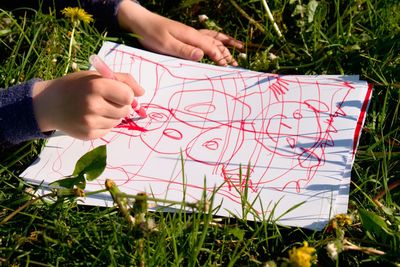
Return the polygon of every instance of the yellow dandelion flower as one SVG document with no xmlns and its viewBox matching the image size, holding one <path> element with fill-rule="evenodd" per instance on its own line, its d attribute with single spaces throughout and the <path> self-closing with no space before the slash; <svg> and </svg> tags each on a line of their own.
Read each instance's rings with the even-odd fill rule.
<svg viewBox="0 0 400 267">
<path fill-rule="evenodd" d="M 337 220 L 338 225 L 342 227 L 351 225 L 353 220 L 351 216 L 347 214 L 338 214 L 333 218 Z"/>
<path fill-rule="evenodd" d="M 70 19 L 74 24 L 79 24 L 80 20 L 81 21 L 86 24 L 88 24 L 93 21 L 92 15 L 88 14 L 84 9 L 76 7 L 67 7 L 62 10 L 62 14 L 66 17 Z"/>
<path fill-rule="evenodd" d="M 294 248 L 289 251 L 289 261 L 291 265 L 291 266 L 298 267 L 310 267 L 312 263 L 316 262 L 316 257 L 315 252 L 316 252 L 315 248 L 311 247 L 308 246 L 308 242 L 304 241 L 303 246 L 298 248 Z"/>
<path fill-rule="evenodd" d="M 328 230 L 330 231 L 333 229 L 338 229 L 339 227 L 343 227 L 350 226 L 353 222 L 352 216 L 347 214 L 338 214 L 333 218 L 332 218 L 328 225 Z"/>
</svg>

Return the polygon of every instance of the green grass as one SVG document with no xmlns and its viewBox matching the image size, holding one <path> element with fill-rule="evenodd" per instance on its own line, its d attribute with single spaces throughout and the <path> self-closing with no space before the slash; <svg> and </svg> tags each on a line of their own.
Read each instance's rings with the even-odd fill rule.
<svg viewBox="0 0 400 267">
<path fill-rule="evenodd" d="M 130 226 L 117 208 L 105 208 L 78 206 L 75 200 L 66 199 L 51 203 L 38 201 L 24 209 L 0 227 L 0 264 L 25 266 L 106 265 L 184 266 L 209 265 L 236 266 L 240 265 L 263 266 L 270 260 L 285 266 L 289 250 L 307 241 L 317 252 L 319 266 L 400 265 L 400 239 L 399 188 L 391 188 L 400 178 L 400 118 L 400 5 L 397 0 L 321 0 L 312 13 L 307 1 L 272 0 L 267 2 L 285 39 L 279 38 L 273 28 L 260 1 L 233 0 L 240 7 L 241 12 L 229 1 L 165 0 L 142 3 L 150 9 L 198 28 L 197 15 L 206 14 L 227 33 L 245 41 L 247 58 L 240 61 L 243 67 L 268 72 L 287 74 L 360 74 L 361 78 L 374 84 L 374 91 L 352 172 L 349 213 L 354 218 L 351 225 L 338 227 L 332 231 L 314 232 L 302 229 L 281 227 L 268 220 L 256 223 L 244 220 L 218 218 L 209 213 L 146 213 L 147 217 L 155 221 L 158 230 L 150 230 L 142 225 Z M 49 79 L 60 77 L 66 68 L 71 25 L 59 16 L 27 11 L 27 16 L 0 11 L 0 75 L 1 87 L 7 87 L 34 77 Z M 27 184 L 17 176 L 30 164 L 43 146 L 44 141 L 32 141 L 10 148 L 0 150 L 0 222 L 31 199 Z M 72 53 L 72 59 L 80 69 L 86 69 L 88 56 L 97 51 L 105 39 L 135 45 L 137 40 L 126 34 L 112 35 L 99 31 L 90 25 L 81 27 L 76 35 L 77 46 Z M 342 244 L 344 239 L 355 245 L 340 253 L 337 262 L 327 256 L 326 244 L 336 241 Z M 372 199 L 382 192 L 386 192 L 379 200 L 382 206 L 377 205 Z M 261 26 L 261 30 L 246 18 L 245 13 Z M 276 58 L 270 58 L 269 53 L 275 54 Z"/>
</svg>

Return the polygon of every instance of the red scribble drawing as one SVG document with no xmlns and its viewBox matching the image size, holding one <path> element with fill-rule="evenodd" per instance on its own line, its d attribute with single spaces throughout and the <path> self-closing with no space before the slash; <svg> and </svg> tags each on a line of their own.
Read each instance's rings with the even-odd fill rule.
<svg viewBox="0 0 400 267">
<path fill-rule="evenodd" d="M 222 185 L 217 193 L 238 203 L 245 186 L 253 193 L 258 193 L 260 189 L 265 188 L 281 191 L 290 188 L 298 192 L 312 180 L 317 172 L 326 162 L 326 148 L 335 146 L 335 141 L 331 134 L 338 133 L 335 124 L 337 118 L 348 116 L 342 107 L 348 95 L 354 88 L 350 83 L 332 79 L 300 79 L 295 76 L 283 76 L 251 72 L 234 69 L 218 69 L 204 65 L 169 62 L 161 63 L 117 48 L 113 50 L 112 67 L 115 71 L 130 71 L 140 83 L 147 83 L 147 102 L 141 101 L 141 105 L 147 110 L 148 118 L 138 119 L 135 114 L 125 119 L 106 137 L 92 142 L 91 148 L 106 143 L 109 147 L 116 143 L 120 144 L 116 150 L 130 149 L 133 164 L 117 165 L 110 163 L 107 168 L 117 178 L 119 185 L 129 185 L 146 182 L 156 188 L 159 183 L 169 190 L 182 192 L 183 180 L 179 162 L 182 154 L 185 169 L 190 171 L 196 165 L 195 171 L 185 185 L 190 188 L 203 190 L 204 177 L 213 181 L 206 189 L 211 192 L 218 185 Z M 162 176 L 153 176 L 151 168 L 165 168 Z M 329 99 L 320 97 L 329 89 Z M 166 190 L 154 193 L 159 195 L 166 194 Z M 160 160 L 164 160 L 165 164 L 159 165 Z M 289 94 L 294 90 L 298 91 L 294 94 Z"/>
<path fill-rule="evenodd" d="M 44 176 L 54 180 L 72 173 L 74 164 L 81 155 L 99 145 L 107 144 L 107 166 L 102 176 L 93 182 L 88 183 L 87 189 L 93 191 L 102 188 L 106 178 L 112 178 L 123 191 L 132 194 L 144 191 L 157 197 L 181 200 L 184 192 L 186 201 L 195 201 L 201 199 L 204 189 L 211 193 L 217 188 L 215 199 L 224 204 L 221 210 L 241 210 L 242 193 L 246 190 L 250 204 L 258 195 L 264 204 L 278 201 L 281 197 L 285 197 L 280 213 L 303 200 L 310 204 L 293 215 L 291 225 L 306 226 L 317 221 L 328 220 L 337 195 L 344 195 L 339 186 L 349 184 L 350 178 L 349 172 L 370 97 L 372 88 L 359 81 L 348 77 L 332 76 L 286 76 L 213 66 L 156 55 L 139 50 L 111 44 L 107 46 L 101 55 L 114 71 L 131 73 L 147 92 L 139 101 L 148 114 L 147 118 L 141 119 L 134 113 L 125 119 L 107 135 L 100 139 L 84 142 L 65 136 L 51 138 L 40 160 L 27 175 L 34 177 L 40 182 Z M 346 212 L 347 203 L 340 203 L 339 212 Z M 257 212 L 265 211 L 258 202 L 254 206 Z"/>
</svg>

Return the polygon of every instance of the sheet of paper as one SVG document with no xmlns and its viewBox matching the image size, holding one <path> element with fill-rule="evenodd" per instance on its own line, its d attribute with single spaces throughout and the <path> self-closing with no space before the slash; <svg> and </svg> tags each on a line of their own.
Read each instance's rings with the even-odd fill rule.
<svg viewBox="0 0 400 267">
<path fill-rule="evenodd" d="M 105 178 L 112 178 L 125 193 L 134 194 L 144 191 L 158 198 L 195 202 L 201 199 L 204 189 L 210 196 L 216 187 L 214 206 L 221 205 L 217 215 L 227 216 L 234 214 L 241 216 L 242 208 L 241 195 L 248 186 L 248 200 L 260 218 L 269 218 L 271 211 L 280 224 L 316 229 L 322 229 L 334 214 L 346 212 L 351 170 L 360 131 L 371 94 L 371 88 L 356 76 L 309 76 L 293 75 L 283 76 L 228 67 L 221 67 L 183 60 L 152 53 L 106 41 L 98 54 L 115 72 L 130 72 L 146 91 L 145 95 L 138 100 L 147 111 L 148 117 L 142 120 L 134 113 L 103 138 L 91 141 L 80 141 L 58 132 L 49 141 L 37 160 L 21 175 L 31 182 L 46 184 L 71 174 L 77 160 L 88 151 L 100 145 L 107 144 L 107 167 L 101 177 L 87 185 L 87 190 L 92 191 L 104 188 Z M 97 205 L 113 205 L 107 193 L 84 199 L 86 203 Z M 286 210 L 303 202 L 300 206 L 285 215 Z M 247 219 L 256 220 L 251 213 Z"/>
</svg>

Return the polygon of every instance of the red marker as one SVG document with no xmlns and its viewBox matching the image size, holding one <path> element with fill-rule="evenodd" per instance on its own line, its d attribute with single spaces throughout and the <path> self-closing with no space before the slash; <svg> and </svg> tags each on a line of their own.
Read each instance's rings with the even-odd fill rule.
<svg viewBox="0 0 400 267">
<path fill-rule="evenodd" d="M 105 78 L 117 80 L 117 79 L 114 73 L 101 59 L 98 55 L 91 55 L 89 58 L 89 62 L 96 70 L 101 76 Z M 142 107 L 140 105 L 136 99 L 134 99 L 131 105 L 135 112 L 142 118 L 146 118 L 147 116 L 145 109 Z"/>
</svg>

